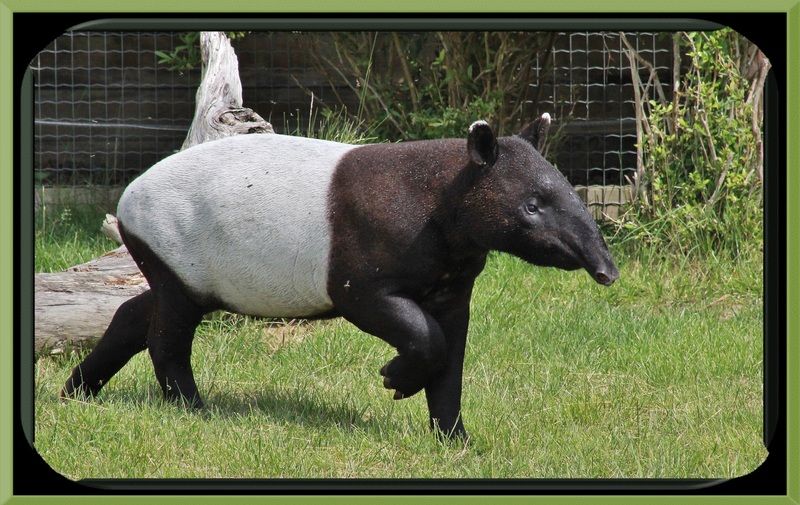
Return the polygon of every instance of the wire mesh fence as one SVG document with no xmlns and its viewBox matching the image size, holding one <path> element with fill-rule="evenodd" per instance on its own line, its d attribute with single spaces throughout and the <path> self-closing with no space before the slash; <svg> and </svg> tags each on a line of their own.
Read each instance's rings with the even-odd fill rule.
<svg viewBox="0 0 800 505">
<path fill-rule="evenodd" d="M 560 168 L 574 184 L 624 184 L 626 175 L 632 175 L 636 164 L 636 144 L 634 97 L 634 86 L 630 78 L 630 66 L 623 52 L 624 48 L 620 34 L 603 32 L 559 33 L 550 53 L 552 61 L 548 68 L 550 75 L 543 75 L 541 62 L 536 61 L 537 79 L 531 86 L 537 89 L 535 102 L 539 109 L 551 109 L 560 112 L 563 139 L 555 154 Z M 672 63 L 670 39 L 662 34 L 650 33 L 627 33 L 626 37 L 640 56 L 652 64 L 668 81 Z"/>
<path fill-rule="evenodd" d="M 35 174 L 37 183 L 55 186 L 98 185 L 117 185 L 127 183 L 144 169 L 179 147 L 193 116 L 193 96 L 199 80 L 199 72 L 173 72 L 159 65 L 154 50 L 173 48 L 177 39 L 173 33 L 105 33 L 68 33 L 54 40 L 52 44 L 39 53 L 31 65 L 34 76 L 35 122 Z"/>
<path fill-rule="evenodd" d="M 54 40 L 30 65 L 34 75 L 35 181 L 39 187 L 118 187 L 126 184 L 157 161 L 178 150 L 188 130 L 194 111 L 194 97 L 200 78 L 200 69 L 174 71 L 160 62 L 156 51 L 171 52 L 182 42 L 180 32 L 69 32 Z M 551 35 L 549 47 L 534 48 L 530 59 L 534 71 L 527 104 L 530 118 L 547 111 L 555 116 L 554 140 L 547 155 L 575 186 L 621 187 L 636 170 L 636 140 L 633 86 L 621 36 L 618 32 L 560 32 Z M 324 101 L 350 96 L 354 104 L 358 100 L 346 86 L 338 89 L 316 71 L 301 39 L 315 34 L 292 32 L 255 32 L 233 43 L 239 62 L 245 104 L 270 121 L 278 132 L 305 131 L 308 122 L 309 90 Z M 669 34 L 637 32 L 624 34 L 640 55 L 660 73 L 662 83 L 669 83 L 673 61 Z M 610 192 L 602 189 L 600 200 L 585 193 L 587 201 L 604 209 L 621 201 L 624 191 Z"/>
<path fill-rule="evenodd" d="M 559 32 L 555 38 L 552 46 L 543 53 L 550 61 L 542 61 L 542 52 L 537 54 L 533 64 L 536 71 L 536 79 L 530 84 L 534 89 L 532 104 L 538 113 L 555 110 L 559 127 L 556 132 L 557 139 L 550 157 L 573 185 L 582 186 L 579 191 L 597 218 L 604 214 L 615 215 L 628 196 L 625 189 L 636 171 L 637 164 L 635 95 L 630 65 L 624 50 L 624 41 L 631 45 L 638 55 L 655 69 L 662 82 L 670 87 L 674 62 L 670 33 L 642 32 Z"/>
</svg>

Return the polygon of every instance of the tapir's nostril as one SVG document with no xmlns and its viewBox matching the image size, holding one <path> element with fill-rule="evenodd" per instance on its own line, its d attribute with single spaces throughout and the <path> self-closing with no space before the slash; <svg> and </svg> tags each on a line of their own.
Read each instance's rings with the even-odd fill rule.
<svg viewBox="0 0 800 505">
<path fill-rule="evenodd" d="M 609 273 L 605 271 L 599 271 L 595 273 L 594 277 L 597 282 L 608 287 L 616 281 L 618 277 L 618 273 L 615 272 Z"/>
</svg>

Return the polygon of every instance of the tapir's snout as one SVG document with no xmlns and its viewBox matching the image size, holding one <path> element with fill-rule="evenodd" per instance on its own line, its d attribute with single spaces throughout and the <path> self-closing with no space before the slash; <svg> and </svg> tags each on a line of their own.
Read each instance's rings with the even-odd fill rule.
<svg viewBox="0 0 800 505">
<path fill-rule="evenodd" d="M 596 236 L 598 240 L 592 241 L 587 241 L 587 246 L 583 249 L 584 268 L 597 283 L 606 286 L 610 286 L 619 278 L 620 273 L 612 257 L 602 236 L 598 231 Z"/>
<path fill-rule="evenodd" d="M 575 253 L 576 258 L 580 264 L 592 278 L 599 284 L 606 286 L 610 286 L 619 278 L 620 273 L 602 236 L 593 221 L 588 221 L 587 227 L 592 231 L 584 232 L 583 237 L 588 237 L 571 248 Z"/>
<path fill-rule="evenodd" d="M 613 284 L 619 277 L 619 272 L 616 266 L 612 262 L 608 266 L 602 267 L 594 272 L 592 276 L 596 282 L 605 286 L 609 286 Z"/>
</svg>

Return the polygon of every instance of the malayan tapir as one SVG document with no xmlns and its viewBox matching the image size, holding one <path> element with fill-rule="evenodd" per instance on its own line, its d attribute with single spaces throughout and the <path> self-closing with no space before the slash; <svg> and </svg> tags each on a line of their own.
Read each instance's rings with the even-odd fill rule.
<svg viewBox="0 0 800 505">
<path fill-rule="evenodd" d="M 134 354 L 148 348 L 158 382 L 167 398 L 202 407 L 190 361 L 193 335 L 204 314 L 219 309 L 255 316 L 305 318 L 342 317 L 397 349 L 397 355 L 380 369 L 384 387 L 394 391 L 394 399 L 407 398 L 424 389 L 432 428 L 439 434 L 466 438 L 461 416 L 462 373 L 472 289 L 490 250 L 505 251 L 536 265 L 585 270 L 600 284 L 611 285 L 619 274 L 598 227 L 567 180 L 539 153 L 551 121 L 546 113 L 516 135 L 497 138 L 487 122 L 477 121 L 470 125 L 466 138 L 377 144 L 361 146 L 275 134 L 240 135 L 204 143 L 175 154 L 154 165 L 127 187 L 118 204 L 119 232 L 151 288 L 121 305 L 97 346 L 73 372 L 61 392 L 62 396 L 95 395 Z"/>
</svg>

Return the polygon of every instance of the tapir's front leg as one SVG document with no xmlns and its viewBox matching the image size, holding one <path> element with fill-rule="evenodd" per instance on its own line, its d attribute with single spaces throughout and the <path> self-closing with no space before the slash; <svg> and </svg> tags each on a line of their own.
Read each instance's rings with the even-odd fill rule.
<svg viewBox="0 0 800 505">
<path fill-rule="evenodd" d="M 469 317 L 469 292 L 465 298 L 457 301 L 436 314 L 436 318 L 444 332 L 446 340 L 447 350 L 445 365 L 442 371 L 433 377 L 425 387 L 426 396 L 429 412 L 431 428 L 450 438 L 468 439 L 468 435 L 464 428 L 461 415 L 462 378 Z"/>
<path fill-rule="evenodd" d="M 335 301 L 337 308 L 344 317 L 363 331 L 379 337 L 397 349 L 399 354 L 379 370 L 384 377 L 384 386 L 396 391 L 394 398 L 399 399 L 411 396 L 422 390 L 432 377 L 442 370 L 446 362 L 446 345 L 443 331 L 434 317 L 411 299 L 395 292 L 386 287 L 374 289 L 369 286 L 361 286 L 353 285 L 346 288 L 340 299 Z"/>
</svg>

